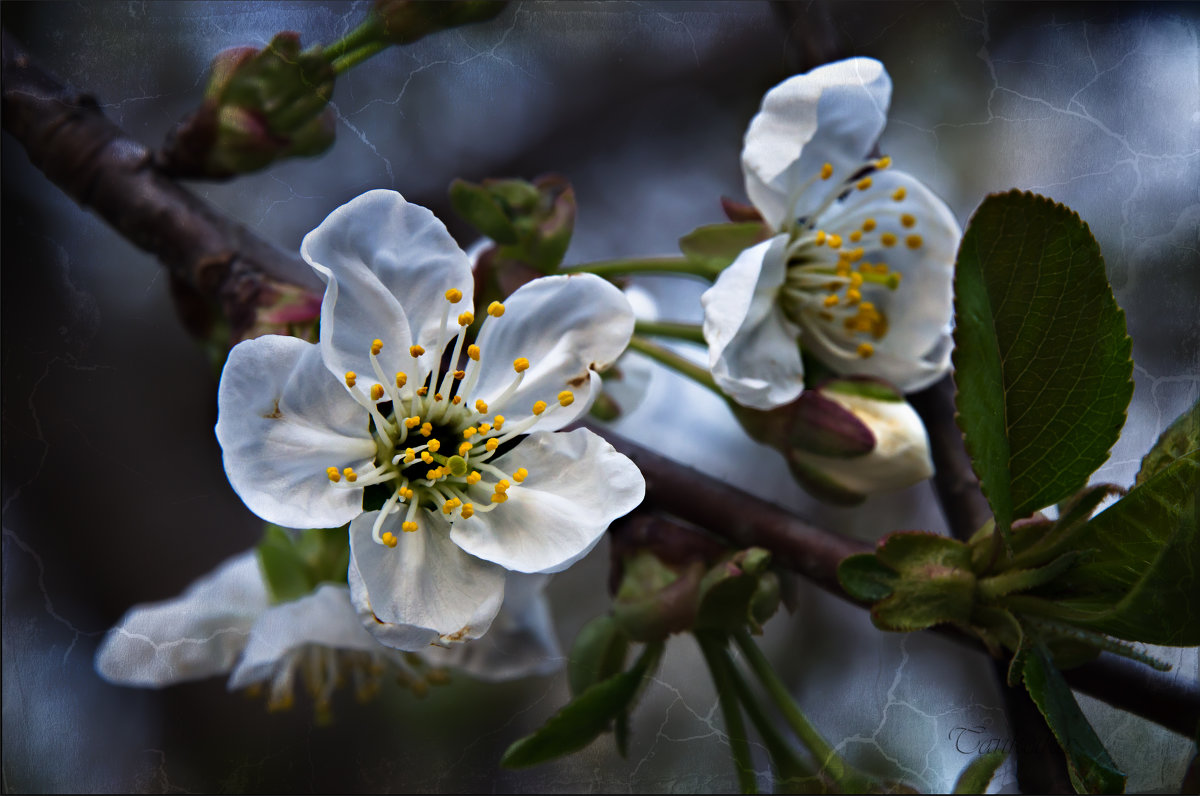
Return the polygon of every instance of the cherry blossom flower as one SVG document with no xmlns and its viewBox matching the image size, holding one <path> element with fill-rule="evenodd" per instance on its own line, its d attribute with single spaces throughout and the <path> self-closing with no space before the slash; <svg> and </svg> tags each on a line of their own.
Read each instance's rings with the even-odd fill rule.
<svg viewBox="0 0 1200 796">
<path fill-rule="evenodd" d="M 722 390 L 746 407 L 766 409 L 790 402 L 803 391 L 802 347 L 840 374 L 861 374 L 886 379 L 908 393 L 933 383 L 950 368 L 953 264 L 961 230 L 947 206 L 916 178 L 891 168 L 890 157 L 868 157 L 884 127 L 892 83 L 880 62 L 864 57 L 831 63 L 785 81 L 767 93 L 745 136 L 742 160 L 747 195 L 775 235 L 743 251 L 703 296 L 705 333 L 713 377 Z"/>
</svg>

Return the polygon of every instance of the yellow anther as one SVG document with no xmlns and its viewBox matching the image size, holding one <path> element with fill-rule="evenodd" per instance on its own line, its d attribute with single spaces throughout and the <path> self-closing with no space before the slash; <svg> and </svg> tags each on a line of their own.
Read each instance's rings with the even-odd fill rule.
<svg viewBox="0 0 1200 796">
<path fill-rule="evenodd" d="M 405 499 L 411 499 L 414 495 L 414 491 L 409 487 L 402 487 L 398 490 L 401 497 Z"/>
<path fill-rule="evenodd" d="M 889 269 L 886 263 L 881 262 L 876 264 L 874 268 L 875 273 L 885 275 L 889 273 Z"/>
<path fill-rule="evenodd" d="M 523 372 L 529 368 L 530 364 L 527 358 L 522 357 L 514 360 L 513 365 L 514 370 L 518 373 Z"/>
<path fill-rule="evenodd" d="M 488 411 L 488 406 L 486 402 L 481 399 L 477 399 L 474 405 L 477 412 L 481 414 L 486 414 Z"/>
<path fill-rule="evenodd" d="M 505 479 L 502 479 L 496 483 L 494 487 L 494 491 L 501 493 L 507 492 L 511 485 L 511 483 Z"/>
<path fill-rule="evenodd" d="M 889 167 L 892 162 L 892 158 L 889 156 L 883 156 L 875 161 L 875 167 L 878 169 L 885 169 Z"/>
<path fill-rule="evenodd" d="M 861 230 L 855 230 L 850 233 L 849 238 L 851 241 L 856 243 L 861 241 L 863 234 Z"/>
<path fill-rule="evenodd" d="M 539 415 L 543 413 L 547 407 L 546 402 L 540 400 L 535 402 L 532 408 L 532 413 L 535 415 Z M 500 418 L 498 416 L 497 420 Z"/>
<path fill-rule="evenodd" d="M 874 348 L 872 344 L 867 342 L 863 342 L 858 345 L 857 350 L 858 355 L 863 358 L 868 358 L 872 356 L 874 352 Z"/>
<path fill-rule="evenodd" d="M 867 262 L 863 262 L 858 265 L 859 272 L 865 274 L 872 273 L 874 267 L 871 263 Z"/>
<path fill-rule="evenodd" d="M 471 471 L 466 477 L 466 481 L 468 485 L 473 485 L 478 483 L 482 478 L 482 474 L 477 471 Z"/>
<path fill-rule="evenodd" d="M 452 500 L 448 500 L 443 503 L 441 509 L 442 513 L 448 516 L 453 510 L 454 506 Z"/>
<path fill-rule="evenodd" d="M 429 422 L 425 422 L 420 426 L 419 433 L 424 436 L 429 437 L 432 433 L 432 426 Z"/>
<path fill-rule="evenodd" d="M 395 378 L 396 388 L 402 388 L 406 385 L 407 381 L 407 375 L 403 372 L 397 372 Z"/>
<path fill-rule="evenodd" d="M 413 462 L 416 457 L 416 451 L 412 448 L 407 448 L 405 452 L 403 461 L 407 464 Z"/>
<path fill-rule="evenodd" d="M 519 483 L 524 481 L 528 476 L 528 471 L 523 467 L 517 469 L 513 474 L 513 479 Z"/>
<path fill-rule="evenodd" d="M 859 273 L 855 273 L 850 275 L 850 283 L 852 287 L 857 288 L 861 286 L 863 282 L 863 276 Z"/>
<path fill-rule="evenodd" d="M 888 232 L 889 233 L 884 233 L 880 236 L 880 240 L 883 246 L 888 247 L 894 246 L 897 242 L 897 238 L 895 234 Z"/>
<path fill-rule="evenodd" d="M 836 234 L 827 235 L 826 241 L 829 247 L 833 249 L 839 248 L 842 244 L 842 240 L 840 236 Z"/>
<path fill-rule="evenodd" d="M 343 475 L 348 482 L 352 483 L 357 480 L 357 474 L 352 467 L 347 467 L 343 469 Z"/>
<path fill-rule="evenodd" d="M 435 461 L 427 449 L 426 451 L 421 451 L 420 457 L 422 461 L 426 464 L 431 464 Z"/>
<path fill-rule="evenodd" d="M 472 344 L 468 346 L 467 351 L 469 358 L 475 361 L 479 361 L 480 357 L 480 349 L 478 345 Z"/>
<path fill-rule="evenodd" d="M 463 312 L 458 317 L 458 324 L 461 326 L 468 326 L 472 324 L 474 320 L 473 312 Z"/>
<path fill-rule="evenodd" d="M 856 262 L 862 259 L 866 251 L 861 247 L 857 247 L 848 253 L 847 258 L 850 262 Z"/>
<path fill-rule="evenodd" d="M 490 316 L 498 318 L 504 314 L 505 308 L 501 302 L 497 301 L 494 301 L 488 306 L 487 311 Z"/>
<path fill-rule="evenodd" d="M 392 532 L 384 532 L 381 536 L 381 540 L 387 547 L 392 548 L 396 547 L 398 543 L 397 537 Z"/>
<path fill-rule="evenodd" d="M 864 191 L 868 189 L 872 186 L 873 182 L 872 178 L 870 176 L 866 176 L 859 180 L 856 185 L 856 188 L 861 191 Z"/>
<path fill-rule="evenodd" d="M 378 355 L 382 349 L 384 343 L 379 339 L 375 339 L 372 343 L 370 351 L 372 355 Z"/>
<path fill-rule="evenodd" d="M 563 390 L 557 395 L 557 399 L 560 405 L 564 407 L 570 406 L 574 401 L 574 396 L 572 392 L 567 390 Z"/>
<path fill-rule="evenodd" d="M 505 417 L 501 415 L 496 415 L 493 420 L 493 426 L 496 431 L 501 431 L 505 421 Z"/>
<path fill-rule="evenodd" d="M 456 395 L 452 397 L 451 402 L 454 405 L 458 405 L 462 402 L 462 398 L 460 395 Z"/>
<path fill-rule="evenodd" d="M 371 387 L 370 394 L 372 400 L 377 401 L 383 397 L 384 393 L 384 389 L 382 385 L 377 383 Z"/>
<path fill-rule="evenodd" d="M 916 222 L 916 218 L 912 215 L 907 213 L 901 215 L 900 219 L 902 225 L 906 228 L 910 228 L 914 226 Z"/>
<path fill-rule="evenodd" d="M 860 310 L 863 314 L 872 315 L 872 314 L 877 315 L 878 314 L 875 306 L 873 302 L 863 302 Z"/>
<path fill-rule="evenodd" d="M 428 386 L 421 386 L 416 391 L 418 396 L 423 397 L 427 396 L 428 392 Z"/>
<path fill-rule="evenodd" d="M 828 180 L 832 176 L 834 169 L 831 163 L 826 162 L 821 169 L 820 175 L 822 180 Z"/>
<path fill-rule="evenodd" d="M 465 456 L 473 449 L 473 444 L 469 442 L 463 441 L 458 447 L 458 452 L 460 456 Z"/>
<path fill-rule="evenodd" d="M 441 393 L 435 393 L 434 395 L 434 399 L 435 401 L 439 401 L 443 400 L 443 397 Z"/>
<path fill-rule="evenodd" d="M 485 447 L 487 451 L 494 451 L 499 445 L 498 439 L 493 437 L 488 439 L 485 443 Z"/>
<path fill-rule="evenodd" d="M 415 521 L 406 521 L 402 523 L 402 531 L 411 533 L 417 531 L 419 527 Z"/>
<path fill-rule="evenodd" d="M 828 294 L 823 301 L 823 305 L 826 307 L 831 307 L 836 306 L 839 302 L 839 297 L 834 294 Z"/>
<path fill-rule="evenodd" d="M 425 349 L 419 345 L 414 344 L 409 349 L 410 354 L 413 358 L 417 358 L 425 353 Z"/>
<path fill-rule="evenodd" d="M 478 433 L 478 429 L 474 427 L 467 427 L 469 428 L 463 429 L 462 434 L 465 439 L 469 439 L 473 436 Z"/>
<path fill-rule="evenodd" d="M 474 509 L 473 504 L 467 503 L 462 506 L 461 515 L 464 519 L 469 518 L 474 515 Z"/>
<path fill-rule="evenodd" d="M 490 432 L 492 428 L 490 424 L 486 423 L 480 423 L 478 429 L 480 434 L 486 434 Z"/>
<path fill-rule="evenodd" d="M 332 483 L 337 483 L 341 481 L 341 475 L 338 468 L 330 466 L 326 471 L 329 479 Z"/>
<path fill-rule="evenodd" d="M 508 496 L 501 492 L 492 493 L 491 500 L 492 503 L 502 503 L 508 500 Z"/>
<path fill-rule="evenodd" d="M 452 373 L 454 380 L 462 380 L 465 376 L 465 370 L 457 370 Z"/>
<path fill-rule="evenodd" d="M 875 219 L 871 218 L 868 218 L 863 221 L 862 227 L 863 231 L 867 232 L 871 232 L 875 229 L 877 225 Z"/>
<path fill-rule="evenodd" d="M 353 388 L 356 384 L 357 374 L 353 371 L 347 371 L 344 376 L 347 387 Z"/>
<path fill-rule="evenodd" d="M 846 293 L 846 300 L 847 304 L 852 305 L 856 304 L 861 301 L 861 292 L 855 288 L 849 288 Z"/>
<path fill-rule="evenodd" d="M 902 201 L 906 198 L 907 192 L 905 187 L 901 186 L 894 191 L 892 195 L 893 200 L 898 201 L 896 202 Z"/>
<path fill-rule="evenodd" d="M 815 237 L 815 245 L 819 246 L 824 244 L 826 240 L 827 234 L 822 230 L 817 230 Z"/>
<path fill-rule="evenodd" d="M 905 242 L 908 248 L 913 249 L 919 248 L 922 244 L 922 236 L 914 234 L 906 237 Z"/>
<path fill-rule="evenodd" d="M 426 475 L 427 480 L 434 481 L 441 479 L 445 474 L 444 467 L 438 467 L 428 471 Z"/>
<path fill-rule="evenodd" d="M 445 297 L 451 304 L 455 304 L 462 300 L 463 295 L 461 291 L 452 287 L 444 293 Z"/>
<path fill-rule="evenodd" d="M 405 419 L 405 426 L 409 429 L 415 428 L 420 425 L 422 419 L 418 416 L 413 416 Z"/>
</svg>

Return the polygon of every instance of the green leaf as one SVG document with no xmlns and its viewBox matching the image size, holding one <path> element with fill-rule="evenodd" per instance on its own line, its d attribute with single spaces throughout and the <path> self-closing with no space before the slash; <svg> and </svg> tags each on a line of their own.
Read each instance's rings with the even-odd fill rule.
<svg viewBox="0 0 1200 796">
<path fill-rule="evenodd" d="M 1069 687 L 1053 664 L 1049 652 L 1039 643 L 1031 649 L 1025 659 L 1023 672 L 1025 684 L 1031 696 L 1066 755 L 1071 781 L 1078 792 L 1095 793 L 1119 793 L 1124 791 L 1126 777 L 1116 766 L 1079 707 Z"/>
<path fill-rule="evenodd" d="M 1200 490 L 1200 450 L 1194 450 L 1160 470 L 1089 522 L 1074 543 L 1078 549 L 1095 549 L 1091 559 L 1060 578 L 1057 587 L 1081 596 L 1055 603 L 1054 618 L 1131 641 L 1177 646 L 1200 645 L 1200 538 L 1197 533 L 1198 519 L 1197 494 Z"/>
<path fill-rule="evenodd" d="M 604 680 L 623 670 L 629 643 L 628 637 L 619 624 L 611 615 L 606 614 L 593 619 L 580 630 L 574 642 L 568 664 L 568 681 L 572 695 L 578 695 L 595 683 Z"/>
<path fill-rule="evenodd" d="M 895 572 L 878 561 L 874 553 L 863 553 L 850 556 L 842 560 L 837 569 L 837 577 L 844 590 L 856 600 L 873 603 L 892 595 L 897 577 Z"/>
<path fill-rule="evenodd" d="M 1076 492 L 1106 459 L 1121 430 L 1132 391 L 1131 342 L 1126 334 L 1124 315 L 1112 295 L 1099 247 L 1087 226 L 1073 211 L 1044 197 L 1015 191 L 987 197 L 977 210 L 965 231 L 956 262 L 954 356 L 958 418 L 975 471 L 1006 541 L 1013 521 Z"/>
<path fill-rule="evenodd" d="M 876 555 L 880 563 L 896 571 L 898 575 L 892 594 L 875 604 L 871 613 L 872 621 L 883 630 L 908 631 L 921 629 L 945 622 L 968 626 L 975 602 L 976 580 L 970 568 L 970 550 L 967 545 L 956 540 L 925 532 L 903 532 L 890 534 L 879 544 Z"/>
<path fill-rule="evenodd" d="M 501 765 L 507 768 L 521 768 L 536 765 L 582 749 L 603 732 L 614 719 L 627 710 L 638 692 L 643 679 L 656 666 L 662 652 L 663 645 L 659 643 L 647 646 L 632 669 L 591 686 L 561 709 L 538 730 L 512 744 L 501 758 Z"/>
<path fill-rule="evenodd" d="M 740 222 L 735 223 L 707 225 L 698 228 L 679 239 L 680 249 L 688 260 L 704 266 L 709 269 L 713 278 L 732 263 L 742 251 L 766 239 L 770 234 L 769 230 L 762 222 Z"/>
<path fill-rule="evenodd" d="M 996 772 L 1008 756 L 1008 751 L 993 751 L 981 755 L 965 767 L 956 782 L 953 790 L 953 794 L 965 794 L 984 793 Z"/>
<path fill-rule="evenodd" d="M 1152 448 L 1143 459 L 1134 484 L 1139 485 L 1190 451 L 1200 449 L 1200 400 L 1190 408 L 1180 415 L 1160 436 Z"/>
<path fill-rule="evenodd" d="M 451 202 L 455 211 L 482 233 L 499 244 L 515 244 L 519 238 L 508 216 L 500 205 L 484 187 L 457 178 L 451 184 L 449 193 Z"/>
</svg>

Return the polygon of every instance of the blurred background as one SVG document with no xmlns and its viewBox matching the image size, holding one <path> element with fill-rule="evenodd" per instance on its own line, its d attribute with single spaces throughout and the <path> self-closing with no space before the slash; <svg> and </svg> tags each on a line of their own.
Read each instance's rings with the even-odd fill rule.
<svg viewBox="0 0 1200 796">
<path fill-rule="evenodd" d="M 677 251 L 676 239 L 696 226 L 721 221 L 720 195 L 744 200 L 739 161 L 742 134 L 767 88 L 829 57 L 866 54 L 883 60 L 896 85 L 882 150 L 941 194 L 963 224 L 986 193 L 1016 187 L 1044 193 L 1076 209 L 1098 236 L 1133 342 L 1137 386 L 1124 435 L 1096 479 L 1128 484 L 1157 433 L 1200 396 L 1200 10 L 1188 4 L 882 3 L 517 3 L 488 23 L 441 33 L 383 53 L 337 80 L 337 144 L 319 159 L 292 160 L 226 184 L 193 183 L 192 190 L 289 251 L 336 206 L 370 188 L 390 188 L 435 211 L 465 247 L 473 233 L 449 208 L 450 180 L 562 173 L 575 185 L 580 213 L 567 263 Z M 308 702 L 274 715 L 217 679 L 152 691 L 114 687 L 95 676 L 91 661 L 102 635 L 132 604 L 169 598 L 226 558 L 256 544 L 262 527 L 227 486 L 214 434 L 216 373 L 175 316 L 160 266 L 46 181 L 7 133 L 2 148 L 3 566 L 3 784 L 5 791 L 679 791 L 736 789 L 716 698 L 691 637 L 676 639 L 634 719 L 629 758 L 620 759 L 607 738 L 566 759 L 526 771 L 502 771 L 496 761 L 510 743 L 543 723 L 568 697 L 562 674 L 492 686 L 457 677 L 422 700 L 395 686 L 365 706 L 339 693 L 331 727 L 315 726 Z M 862 611 L 804 587 L 798 612 L 769 622 L 763 644 L 812 720 L 854 763 L 930 791 L 945 790 L 971 757 L 955 747 L 956 728 L 1009 740 L 988 662 L 937 637 L 881 635 Z M 217 2 L 69 4 L 5 2 L 2 23 L 50 73 L 93 96 L 130 135 L 153 147 L 201 98 L 210 58 L 227 46 L 264 45 L 278 30 L 297 30 L 304 45 L 335 40 L 360 22 L 369 4 Z M 945 529 L 928 485 L 871 500 L 859 511 L 821 508 L 791 482 L 780 456 L 745 439 L 720 401 L 669 373 L 656 372 L 644 403 L 619 421 L 615 429 L 823 524 L 869 540 L 896 529 Z M 1082 699 L 1134 791 L 1176 787 L 1191 751 L 1187 740 Z M 552 583 L 548 591 L 564 650 L 585 621 L 606 610 L 607 543 Z M 698 320 L 701 283 L 639 278 L 665 320 Z M 1170 654 L 1177 677 L 1196 677 L 1195 651 Z M 1005 791 L 1016 787 L 1010 765 L 998 778 Z"/>
</svg>

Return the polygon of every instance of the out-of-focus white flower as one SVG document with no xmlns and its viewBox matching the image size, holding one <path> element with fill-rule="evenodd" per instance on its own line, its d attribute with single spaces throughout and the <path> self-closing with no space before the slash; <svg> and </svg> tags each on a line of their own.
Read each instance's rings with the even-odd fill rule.
<svg viewBox="0 0 1200 796">
<path fill-rule="evenodd" d="M 953 263 L 961 231 L 946 205 L 913 176 L 890 168 L 891 158 L 867 158 L 884 126 L 892 82 L 881 64 L 870 58 L 855 58 L 829 64 L 789 79 L 769 91 L 746 133 L 742 157 L 747 194 L 775 236 L 743 251 L 702 297 L 711 370 L 718 386 L 740 404 L 763 410 L 793 401 L 803 391 L 802 347 L 838 373 L 869 375 L 887 380 L 908 392 L 930 385 L 950 368 Z"/>
<path fill-rule="evenodd" d="M 631 462 L 590 430 L 553 433 L 585 412 L 600 386 L 599 371 L 623 351 L 633 331 L 633 314 L 618 288 L 593 275 L 554 276 L 528 282 L 505 301 L 489 304 L 476 343 L 466 345 L 466 331 L 474 321 L 470 262 L 434 215 L 391 191 L 370 191 L 333 212 L 302 244 L 301 255 L 326 282 L 318 345 L 275 335 L 246 341 L 233 348 L 221 377 L 217 431 L 229 480 L 250 509 L 271 523 L 298 528 L 338 527 L 350 521 L 351 555 L 349 582 L 353 602 L 370 633 L 385 644 L 406 651 L 475 638 L 485 634 L 503 600 L 506 570 L 529 573 L 561 571 L 591 550 L 612 520 L 630 511 L 644 498 L 644 478 Z"/>
<path fill-rule="evenodd" d="M 303 680 L 320 711 L 327 710 L 332 693 L 341 681 L 352 682 L 360 698 L 370 697 L 378 688 L 382 674 L 389 673 L 418 690 L 439 678 L 441 666 L 451 666 L 483 680 L 502 680 L 552 672 L 561 665 L 562 657 L 542 591 L 549 576 L 510 574 L 509 593 L 487 641 L 418 653 L 403 653 L 380 644 L 362 625 L 345 585 L 327 583 L 297 600 L 273 605 L 254 551 L 231 558 L 190 586 L 177 598 L 132 607 L 104 639 L 96 655 L 96 670 L 114 684 L 155 688 L 227 673 L 229 690 L 265 687 L 271 709 L 291 706 L 297 679 Z"/>
</svg>

